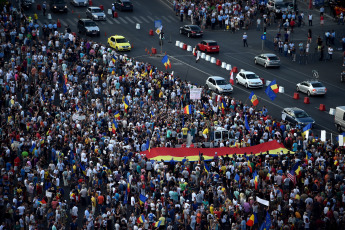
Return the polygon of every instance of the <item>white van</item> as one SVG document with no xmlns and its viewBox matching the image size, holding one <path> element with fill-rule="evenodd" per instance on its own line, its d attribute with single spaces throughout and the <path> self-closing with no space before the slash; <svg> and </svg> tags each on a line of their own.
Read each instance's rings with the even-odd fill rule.
<svg viewBox="0 0 345 230">
<path fill-rule="evenodd" d="M 335 111 L 334 122 L 337 129 L 339 133 L 343 131 L 341 130 L 345 130 L 345 106 L 338 106 L 340 107 L 336 107 Z"/>
</svg>

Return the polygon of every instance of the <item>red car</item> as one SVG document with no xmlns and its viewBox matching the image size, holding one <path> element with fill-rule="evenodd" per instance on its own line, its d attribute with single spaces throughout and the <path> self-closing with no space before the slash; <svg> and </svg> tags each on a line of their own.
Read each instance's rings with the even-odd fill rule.
<svg viewBox="0 0 345 230">
<path fill-rule="evenodd" d="M 197 49 L 201 51 L 203 51 L 207 53 L 219 53 L 219 47 L 216 41 L 212 40 L 205 40 L 201 41 L 197 46 Z"/>
</svg>

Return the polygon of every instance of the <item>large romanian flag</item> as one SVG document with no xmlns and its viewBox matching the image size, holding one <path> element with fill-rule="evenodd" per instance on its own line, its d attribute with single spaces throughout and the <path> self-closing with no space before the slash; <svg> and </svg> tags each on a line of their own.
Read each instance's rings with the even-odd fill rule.
<svg viewBox="0 0 345 230">
<path fill-rule="evenodd" d="M 182 161 L 186 156 L 189 161 L 199 161 L 199 152 L 202 152 L 205 160 L 209 160 L 213 159 L 216 151 L 218 156 L 223 156 L 227 154 L 231 155 L 236 154 L 242 156 L 246 153 L 247 155 L 252 152 L 254 156 L 255 155 L 259 155 L 260 153 L 265 154 L 268 150 L 270 155 L 278 155 L 282 150 L 285 155 L 289 150 L 284 147 L 284 145 L 275 141 L 268 142 L 253 146 L 241 148 L 233 147 L 211 148 L 166 148 L 168 147 L 151 148 L 149 152 L 148 150 L 141 152 L 141 154 L 146 154 L 146 157 L 151 160 L 160 160 L 162 159 L 167 162 L 174 158 L 175 161 Z M 289 152 L 292 154 L 294 152 Z"/>
</svg>

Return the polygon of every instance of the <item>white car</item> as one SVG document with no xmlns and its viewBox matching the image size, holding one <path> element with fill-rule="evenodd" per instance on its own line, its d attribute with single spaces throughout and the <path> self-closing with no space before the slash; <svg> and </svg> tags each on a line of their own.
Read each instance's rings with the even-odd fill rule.
<svg viewBox="0 0 345 230">
<path fill-rule="evenodd" d="M 257 75 L 253 72 L 242 70 L 236 75 L 236 76 L 235 80 L 237 84 L 241 84 L 245 86 L 247 88 L 259 88 L 263 87 L 263 83 L 259 76 Z"/>
<path fill-rule="evenodd" d="M 206 87 L 205 85 L 206 90 L 209 89 L 217 93 L 218 94 L 232 93 L 233 89 L 233 88 L 223 77 L 215 76 L 210 76 L 206 81 Z"/>
<path fill-rule="evenodd" d="M 88 7 L 86 11 L 86 16 L 91 19 L 97 21 L 95 20 L 99 21 L 102 20 L 106 20 L 106 16 L 103 10 L 99 7 Z"/>
</svg>

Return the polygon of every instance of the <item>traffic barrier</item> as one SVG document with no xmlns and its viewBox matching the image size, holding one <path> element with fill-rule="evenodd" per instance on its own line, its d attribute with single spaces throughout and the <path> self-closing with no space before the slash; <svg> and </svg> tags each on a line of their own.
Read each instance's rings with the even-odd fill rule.
<svg viewBox="0 0 345 230">
<path fill-rule="evenodd" d="M 324 104 L 320 104 L 319 109 L 321 111 L 326 111 L 325 105 Z"/>
<path fill-rule="evenodd" d="M 227 64 L 226 69 L 226 70 L 230 71 L 232 69 L 231 64 Z"/>
<path fill-rule="evenodd" d="M 176 41 L 175 45 L 179 47 L 180 43 L 180 41 Z"/>
<path fill-rule="evenodd" d="M 118 14 L 115 10 L 114 14 L 114 18 L 118 18 Z"/>
<path fill-rule="evenodd" d="M 89 6 L 92 6 L 93 5 L 92 0 L 89 0 Z"/>
<path fill-rule="evenodd" d="M 105 31 L 105 36 L 106 38 L 107 34 Z"/>
<path fill-rule="evenodd" d="M 211 60 L 211 56 L 210 55 L 206 55 L 205 59 L 206 61 L 210 61 Z"/>
<path fill-rule="evenodd" d="M 156 48 L 151 48 L 152 55 L 153 54 L 157 54 L 157 52 Z"/>
<path fill-rule="evenodd" d="M 104 11 L 104 7 L 105 6 L 101 5 L 98 7 L 103 11 Z"/>
<path fill-rule="evenodd" d="M 210 61 L 212 63 L 216 63 L 216 58 L 214 57 L 212 57 Z"/>
<path fill-rule="evenodd" d="M 265 79 L 264 78 L 260 78 L 262 82 L 263 86 L 265 83 Z"/>
<path fill-rule="evenodd" d="M 266 81 L 266 86 L 270 85 L 271 81 L 267 80 Z"/>
<path fill-rule="evenodd" d="M 188 45 L 187 47 L 187 51 L 191 52 L 192 50 L 192 46 Z"/>
<path fill-rule="evenodd" d="M 187 44 L 183 44 L 182 48 L 183 50 L 187 50 Z"/>
<path fill-rule="evenodd" d="M 310 102 L 309 97 L 304 97 L 304 102 L 305 104 L 309 104 Z"/>
<path fill-rule="evenodd" d="M 61 21 L 60 23 L 59 19 L 57 19 L 57 28 L 61 28 Z"/>
<path fill-rule="evenodd" d="M 182 48 L 183 48 L 184 43 L 182 42 L 180 42 L 179 47 Z"/>
<path fill-rule="evenodd" d="M 139 30 L 140 30 L 140 24 L 138 22 L 136 25 L 136 29 Z"/>
<path fill-rule="evenodd" d="M 221 65 L 221 62 L 218 58 L 216 61 L 216 65 L 219 66 Z"/>
<path fill-rule="evenodd" d="M 280 86 L 279 87 L 279 93 L 284 93 L 284 87 Z"/>
<path fill-rule="evenodd" d="M 201 53 L 201 56 L 199 56 L 203 59 L 207 58 L 206 57 L 206 54 L 205 53 Z"/>
<path fill-rule="evenodd" d="M 39 4 L 37 4 L 37 10 L 41 10 L 41 5 Z"/>
<path fill-rule="evenodd" d="M 232 69 L 233 74 L 234 73 L 237 73 L 238 71 L 237 67 L 234 66 Z"/>
<path fill-rule="evenodd" d="M 335 109 L 334 108 L 330 108 L 329 113 L 331 115 L 335 115 Z"/>
<path fill-rule="evenodd" d="M 226 64 L 227 66 L 226 62 L 222 62 L 221 68 L 226 68 Z"/>
<path fill-rule="evenodd" d="M 51 20 L 52 18 L 51 14 L 49 12 L 47 16 L 48 20 Z"/>
<path fill-rule="evenodd" d="M 112 9 L 108 9 L 108 14 L 111 15 L 112 15 Z"/>
<path fill-rule="evenodd" d="M 150 29 L 149 34 L 151 36 L 155 35 L 153 34 L 153 30 L 151 29 Z M 178 42 L 177 40 L 176 43 Z"/>
<path fill-rule="evenodd" d="M 293 99 L 298 100 L 299 98 L 299 93 L 298 92 L 294 92 L 294 94 Z"/>
</svg>

